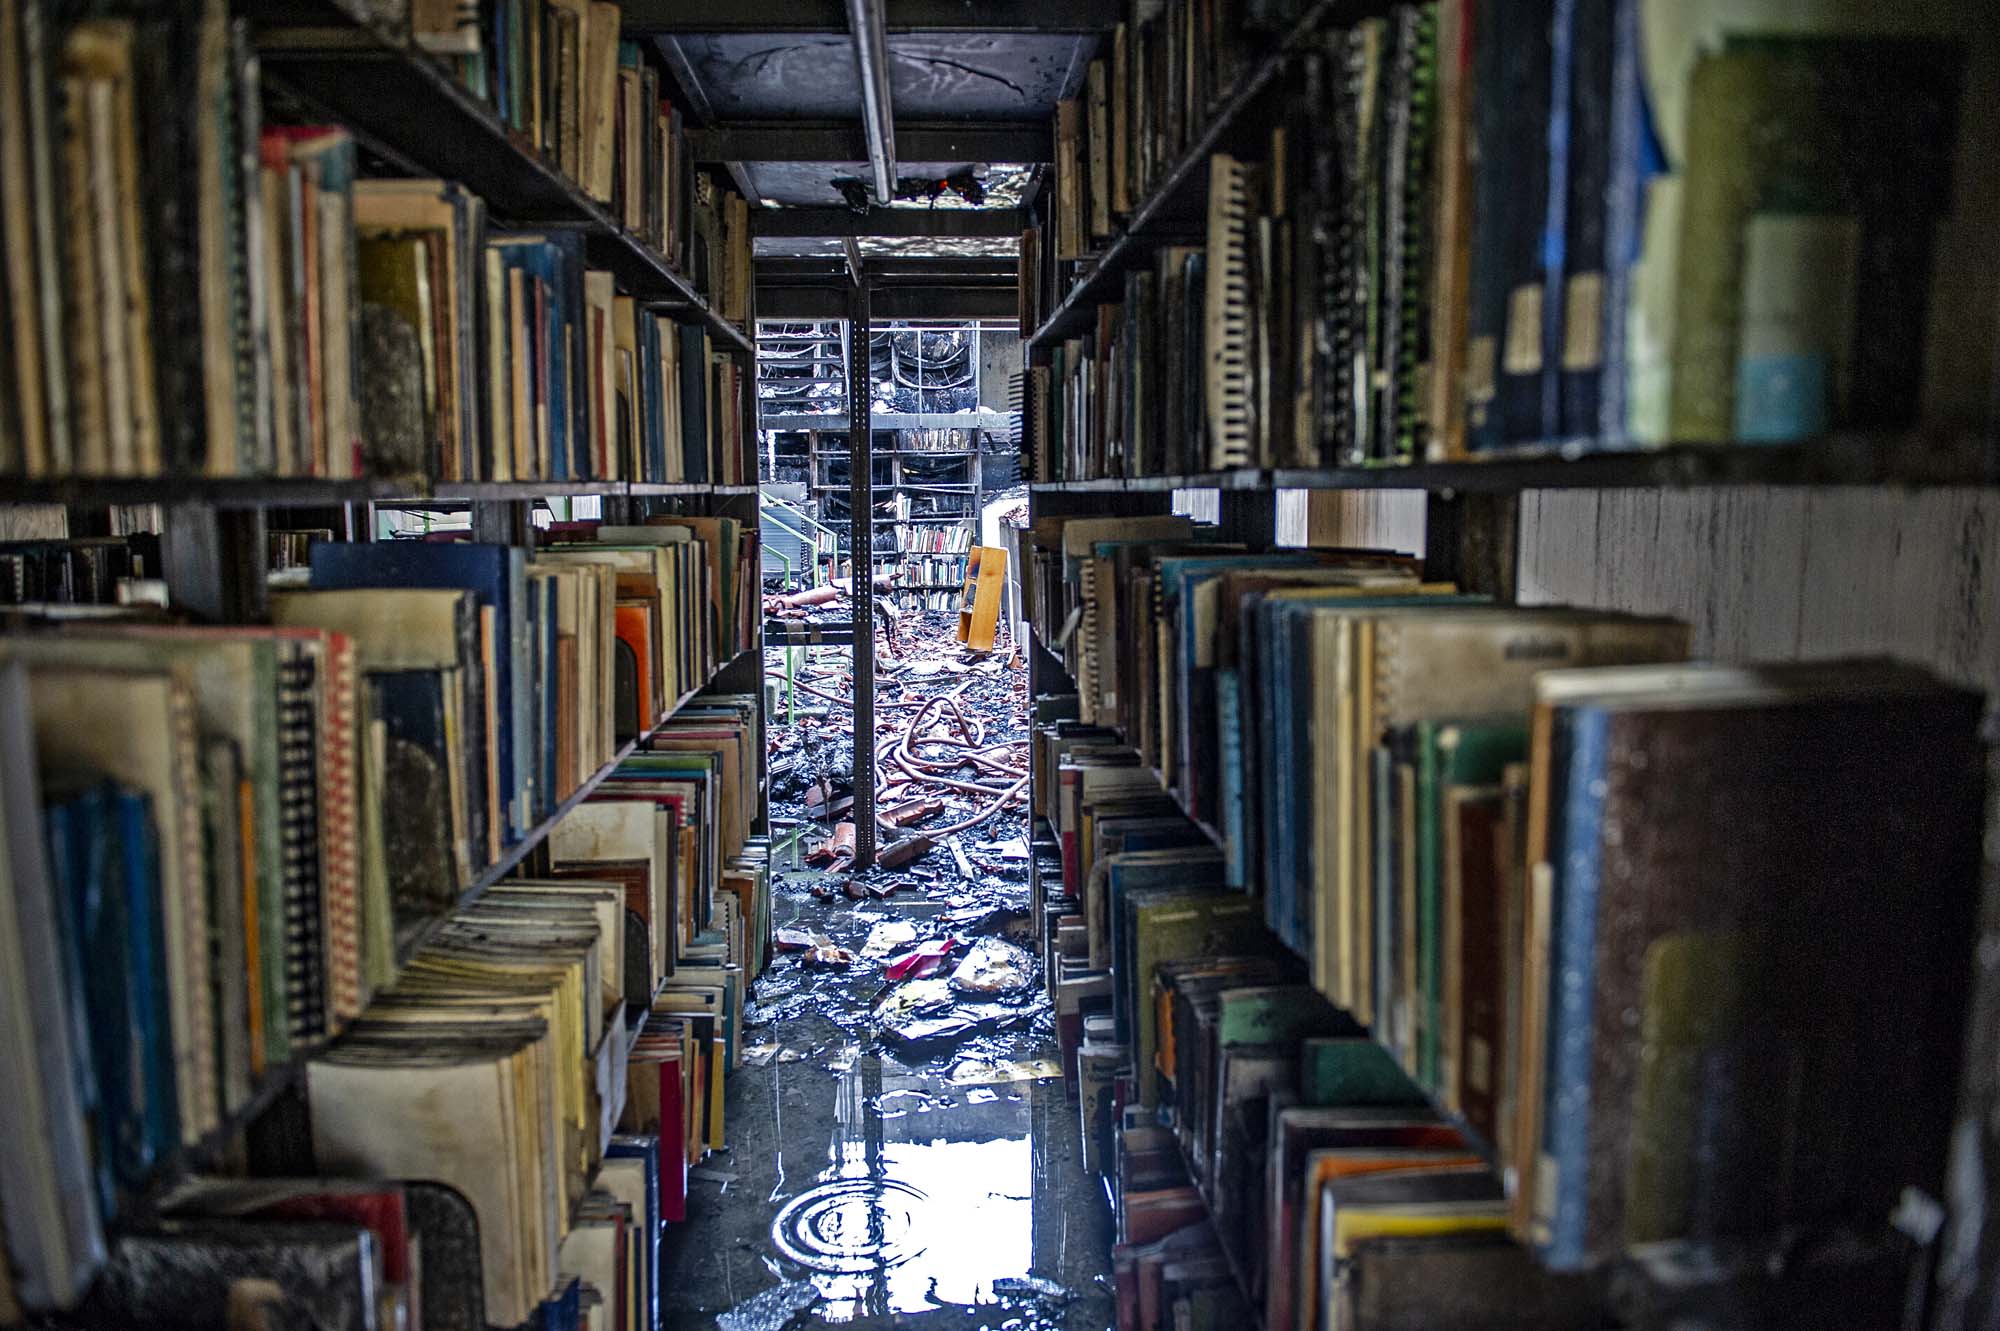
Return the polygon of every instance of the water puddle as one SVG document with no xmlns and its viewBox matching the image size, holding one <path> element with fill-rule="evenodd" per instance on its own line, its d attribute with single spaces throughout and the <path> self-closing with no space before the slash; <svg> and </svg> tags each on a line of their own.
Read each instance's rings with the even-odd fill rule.
<svg viewBox="0 0 2000 1331">
<path fill-rule="evenodd" d="M 909 1114 L 905 1106 L 943 1104 L 950 1085 L 931 1075 L 892 1072 L 874 1057 L 860 1059 L 839 1081 L 827 1165 L 816 1184 L 788 1202 L 772 1223 L 771 1239 L 781 1254 L 806 1269 L 822 1300 L 814 1315 L 827 1323 L 988 1302 L 1000 1293 L 1033 1289 L 1034 1163 L 1028 1119 L 1018 1106 L 957 1104 L 950 1113 Z"/>
<path fill-rule="evenodd" d="M 759 981 L 745 1015 L 746 1058 L 727 1088 L 731 1152 L 707 1167 L 727 1169 L 732 1178 L 689 1190 L 689 1224 L 669 1236 L 673 1297 L 666 1324 L 672 1330 L 785 1331 L 837 1324 L 855 1331 L 899 1326 L 1027 1331 L 1100 1331 L 1112 1321 L 1105 1209 L 1076 1162 L 1077 1109 L 1065 1099 L 1050 1007 L 1031 956 L 999 940 L 1007 923 L 986 905 L 953 922 L 954 953 L 935 975 L 891 985 L 883 972 L 898 952 L 939 936 L 938 904 L 912 902 L 865 910 L 809 899 L 781 904 L 791 923 L 826 935 L 858 955 L 846 970 L 807 971 L 786 957 Z M 978 974 L 996 993 L 955 985 L 952 977 L 984 938 Z"/>
</svg>

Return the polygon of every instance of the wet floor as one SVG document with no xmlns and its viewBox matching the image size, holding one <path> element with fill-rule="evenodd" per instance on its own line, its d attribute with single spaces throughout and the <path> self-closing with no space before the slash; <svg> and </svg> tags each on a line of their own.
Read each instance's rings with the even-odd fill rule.
<svg viewBox="0 0 2000 1331">
<path fill-rule="evenodd" d="M 776 891 L 776 926 L 820 933 L 858 954 L 850 969 L 807 970 L 796 953 L 779 955 L 746 1013 L 745 1062 L 727 1086 L 727 1151 L 714 1155 L 689 1178 L 688 1220 L 667 1235 L 666 1327 L 759 1331 L 827 1325 L 1094 1329 L 1112 1324 L 1107 1207 L 1088 1187 L 1077 1158 L 1077 1113 L 1058 1074 L 1052 1023 L 1039 978 L 1016 994 L 968 1006 L 981 1020 L 972 1033 L 952 1033 L 952 1013 L 925 1012 L 944 1037 L 912 1047 L 883 1039 L 883 958 L 859 956 L 880 925 L 895 925 L 882 938 L 952 933 L 967 939 L 1025 930 L 1025 916 L 991 909 L 1013 893 L 903 895 L 884 902 L 819 901 L 806 889 L 817 875 L 792 876 Z"/>
</svg>

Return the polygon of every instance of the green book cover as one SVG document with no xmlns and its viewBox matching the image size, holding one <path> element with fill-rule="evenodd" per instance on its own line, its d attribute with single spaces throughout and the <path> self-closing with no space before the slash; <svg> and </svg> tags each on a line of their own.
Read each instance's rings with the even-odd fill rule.
<svg viewBox="0 0 2000 1331">
<path fill-rule="evenodd" d="M 1528 730 L 1524 718 L 1417 722 L 1417 794 L 1418 952 L 1417 1076 L 1423 1086 L 1439 1088 L 1442 1023 L 1442 833 L 1440 818 L 1443 787 L 1455 785 L 1499 785 L 1506 764 L 1525 759 Z"/>
<path fill-rule="evenodd" d="M 1291 1044 L 1310 1036 L 1353 1033 L 1357 1028 L 1308 984 L 1247 987 L 1229 990 L 1219 996 L 1217 1037 L 1219 1046 L 1246 1044 Z"/>
</svg>

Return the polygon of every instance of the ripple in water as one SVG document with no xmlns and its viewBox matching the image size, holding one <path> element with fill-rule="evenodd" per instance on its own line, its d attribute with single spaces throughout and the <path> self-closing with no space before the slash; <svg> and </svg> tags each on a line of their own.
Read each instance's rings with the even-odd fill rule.
<svg viewBox="0 0 2000 1331">
<path fill-rule="evenodd" d="M 924 1192 L 896 1180 L 853 1178 L 833 1181 L 797 1196 L 781 1210 L 772 1225 L 773 1241 L 786 1256 L 810 1269 L 827 1273 L 857 1274 L 901 1263 L 925 1251 L 915 1236 L 915 1210 L 928 1201 Z"/>
</svg>

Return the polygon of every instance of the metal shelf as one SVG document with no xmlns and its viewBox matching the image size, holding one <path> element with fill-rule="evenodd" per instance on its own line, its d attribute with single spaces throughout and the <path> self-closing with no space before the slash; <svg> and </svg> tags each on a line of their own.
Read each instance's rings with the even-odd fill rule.
<svg viewBox="0 0 2000 1331">
<path fill-rule="evenodd" d="M 1530 489 L 1668 488 L 1741 485 L 1794 486 L 1992 486 L 2000 483 L 2000 440 L 1969 435 L 1874 435 L 1848 434 L 1802 444 L 1674 445 L 1655 450 L 1589 453 L 1574 444 L 1550 445 L 1473 461 L 1313 469 L 1249 468 L 1218 472 L 1036 483 L 1033 490 L 1046 493 L 1140 492 L 1191 489 L 1396 489 L 1505 494 Z"/>
<path fill-rule="evenodd" d="M 756 493 L 757 486 L 556 479 L 503 482 L 429 481 L 421 478 L 340 480 L 307 478 L 171 477 L 77 477 L 43 478 L 0 477 L 0 502 L 91 504 L 195 503 L 225 508 L 312 506 L 357 502 L 388 504 L 436 501 L 517 501 L 553 497 L 594 495 L 620 497 Z"/>
</svg>

